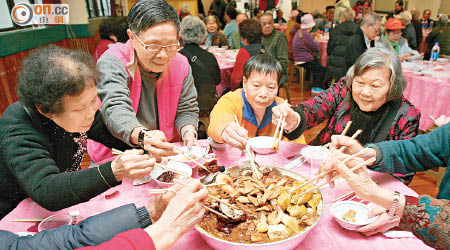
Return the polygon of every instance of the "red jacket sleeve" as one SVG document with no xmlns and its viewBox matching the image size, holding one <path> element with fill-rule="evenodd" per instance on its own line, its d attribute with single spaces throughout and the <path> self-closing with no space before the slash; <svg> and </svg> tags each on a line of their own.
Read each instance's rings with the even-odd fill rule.
<svg viewBox="0 0 450 250">
<path fill-rule="evenodd" d="M 142 250 L 156 250 L 155 246 L 150 236 L 146 233 L 144 229 L 137 228 L 139 229 L 134 229 L 124 232 L 118 234 L 114 237 L 108 241 L 101 244 L 97 246 L 93 246 L 78 248 L 78 250 Z"/>
<path fill-rule="evenodd" d="M 243 75 L 243 71 L 245 63 L 249 60 L 250 56 L 249 52 L 246 49 L 242 48 L 238 52 L 231 77 L 231 80 L 230 85 L 231 91 L 233 91 L 238 88 L 242 79 Z"/>
</svg>

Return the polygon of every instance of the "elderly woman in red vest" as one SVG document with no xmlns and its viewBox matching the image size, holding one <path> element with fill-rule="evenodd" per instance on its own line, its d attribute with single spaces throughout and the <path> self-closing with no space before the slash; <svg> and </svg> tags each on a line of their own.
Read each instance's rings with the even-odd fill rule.
<svg viewBox="0 0 450 250">
<path fill-rule="evenodd" d="M 198 111 L 197 94 L 189 65 L 186 58 L 177 52 L 180 46 L 178 41 L 179 21 L 176 11 L 164 0 L 141 0 L 132 7 L 128 16 L 129 26 L 128 35 L 130 39 L 126 44 L 113 45 L 99 60 L 97 66 L 99 71 L 98 94 L 102 101 L 101 111 L 106 125 L 113 135 L 131 146 L 140 146 L 159 160 L 162 156 L 174 155 L 173 146 L 169 143 L 182 139 L 189 148 L 196 143 L 198 118 Z M 100 144 L 89 142 L 88 149 L 91 158 L 96 162 L 103 161 L 111 156 L 111 150 Z"/>
</svg>

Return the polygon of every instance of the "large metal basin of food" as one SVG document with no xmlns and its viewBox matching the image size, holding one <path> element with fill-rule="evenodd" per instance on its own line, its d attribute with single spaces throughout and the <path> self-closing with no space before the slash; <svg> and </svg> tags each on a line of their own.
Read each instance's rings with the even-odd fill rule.
<svg viewBox="0 0 450 250">
<path fill-rule="evenodd" d="M 195 228 L 200 234 L 202 238 L 206 241 L 209 246 L 215 249 L 232 250 L 237 249 L 241 250 L 242 249 L 275 250 L 284 250 L 293 249 L 299 245 L 307 236 L 308 234 L 320 220 L 321 217 L 324 210 L 324 205 L 322 193 L 318 189 L 315 193 L 319 193 L 321 197 L 320 201 L 317 206 L 316 211 L 318 217 L 316 221 L 312 224 L 308 226 L 302 231 L 296 234 L 292 235 L 288 238 L 277 241 L 270 242 L 264 243 L 240 243 L 222 239 L 216 235 L 210 232 L 208 232 L 199 225 L 201 224 L 196 225 Z M 271 167 L 278 170 L 282 175 L 290 177 L 297 181 L 301 182 L 306 180 L 306 178 L 299 174 L 295 172 L 281 168 Z M 314 186 L 314 184 L 309 184 L 310 186 Z"/>
</svg>

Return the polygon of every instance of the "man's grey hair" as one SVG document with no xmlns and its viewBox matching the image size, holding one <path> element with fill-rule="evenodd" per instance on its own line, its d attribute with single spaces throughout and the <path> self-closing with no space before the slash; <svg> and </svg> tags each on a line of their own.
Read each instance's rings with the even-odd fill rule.
<svg viewBox="0 0 450 250">
<path fill-rule="evenodd" d="M 248 17 L 248 15 L 244 12 L 240 12 L 242 13 L 238 13 L 236 17 L 237 19 L 237 16 L 242 15 L 244 15 L 247 19 Z"/>
<path fill-rule="evenodd" d="M 447 14 L 442 14 L 441 16 L 440 14 L 439 21 L 440 25 L 444 25 L 444 26 L 448 24 L 448 18 Z"/>
<path fill-rule="evenodd" d="M 354 17 L 355 17 L 355 13 L 353 9 L 345 9 L 341 14 L 347 22 L 348 21 L 353 21 Z"/>
<path fill-rule="evenodd" d="M 180 34 L 185 44 L 192 43 L 197 44 L 197 45 L 202 43 L 207 34 L 207 31 L 206 26 L 200 19 L 200 18 L 192 16 L 186 16 L 181 23 Z"/>
<path fill-rule="evenodd" d="M 408 22 L 410 22 L 412 20 L 412 16 L 411 12 L 405 10 L 405 12 L 404 10 L 401 14 L 400 12 L 400 16 L 399 18 L 404 20 Z"/>
<path fill-rule="evenodd" d="M 154 25 L 165 22 L 172 22 L 176 25 L 177 31 L 177 35 L 180 28 L 180 23 L 179 18 L 176 12 L 166 1 L 162 0 L 140 0 L 131 8 L 129 13 L 128 18 L 129 27 L 132 32 L 137 35 L 145 31 Z"/>
<path fill-rule="evenodd" d="M 371 25 L 375 25 L 379 20 L 381 23 L 381 18 L 378 14 L 374 12 L 370 12 L 365 15 L 362 20 L 361 25 L 362 26 L 366 24 Z"/>
<path fill-rule="evenodd" d="M 346 86 L 349 91 L 351 91 L 353 81 L 356 76 L 360 76 L 369 69 L 375 68 L 379 68 L 388 67 L 390 71 L 389 84 L 389 90 L 387 96 L 387 101 L 389 101 L 401 98 L 403 92 L 406 87 L 407 83 L 403 76 L 400 58 L 396 54 L 385 48 L 374 47 L 367 50 L 360 56 L 352 67 L 348 71 L 346 77 Z"/>
<path fill-rule="evenodd" d="M 419 17 L 420 15 L 420 11 L 419 10 L 414 8 L 414 10 L 413 8 L 410 12 L 413 17 Z"/>
</svg>

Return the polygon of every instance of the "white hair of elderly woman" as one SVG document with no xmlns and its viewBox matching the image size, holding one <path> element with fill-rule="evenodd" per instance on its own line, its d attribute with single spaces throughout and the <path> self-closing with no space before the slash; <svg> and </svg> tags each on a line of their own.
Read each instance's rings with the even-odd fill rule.
<svg viewBox="0 0 450 250">
<path fill-rule="evenodd" d="M 207 31 L 206 26 L 203 21 L 199 18 L 194 16 L 186 16 L 181 23 L 180 34 L 185 44 L 192 43 L 197 44 L 197 45 L 202 43 L 207 34 Z"/>
<path fill-rule="evenodd" d="M 355 63 L 348 71 L 346 75 L 346 87 L 350 90 L 355 76 L 360 76 L 368 69 L 373 68 L 377 68 L 388 67 L 390 70 L 390 77 L 389 90 L 387 98 L 387 101 L 394 100 L 402 97 L 402 95 L 407 83 L 403 76 L 400 58 L 396 54 L 385 48 L 374 47 L 367 50 L 357 59 Z"/>
</svg>

